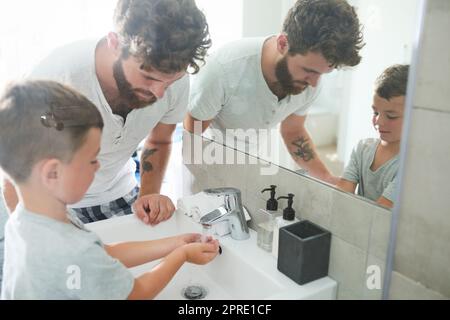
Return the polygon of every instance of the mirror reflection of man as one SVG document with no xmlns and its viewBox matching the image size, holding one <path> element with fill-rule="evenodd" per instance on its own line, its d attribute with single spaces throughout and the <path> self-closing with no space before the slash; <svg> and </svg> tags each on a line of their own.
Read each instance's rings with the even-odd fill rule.
<svg viewBox="0 0 450 320">
<path fill-rule="evenodd" d="M 332 184 L 337 184 L 337 179 L 332 176 L 317 154 L 312 140 L 305 128 L 305 122 L 308 110 L 318 95 L 320 77 L 340 67 L 358 65 L 361 59 L 359 52 L 363 45 L 361 27 L 354 8 L 344 0 L 298 0 L 285 19 L 282 34 L 265 38 L 245 38 L 226 45 L 215 52 L 208 58 L 205 66 L 191 81 L 189 112 L 184 122 L 185 129 L 194 134 L 196 121 L 202 121 L 201 127 L 204 132 L 209 126 L 224 133 L 228 129 L 270 129 L 281 123 L 280 128 L 281 134 L 290 154 L 299 166 L 307 170 L 310 175 Z"/>
<path fill-rule="evenodd" d="M 168 197 L 159 194 L 171 149 L 172 135 L 178 123 L 182 122 L 187 111 L 189 92 L 189 79 L 186 73 L 188 68 L 198 71 L 198 61 L 202 61 L 211 43 L 205 16 L 197 7 L 194 0 L 119 0 L 116 7 L 114 21 L 115 31 L 100 39 L 96 38 L 79 41 L 55 50 L 30 73 L 32 78 L 49 79 L 61 82 L 81 92 L 95 104 L 101 113 L 105 124 L 99 158 L 101 167 L 85 197 L 73 207 L 80 219 L 87 223 L 128 214 L 134 211 L 146 223 L 154 225 L 170 218 L 176 208 Z M 7 206 L 11 212 L 15 209 L 18 200 L 13 186 L 6 181 L 3 190 Z M 142 151 L 140 186 L 135 177 L 135 164 L 131 157 L 145 138 L 145 144 Z"/>
</svg>

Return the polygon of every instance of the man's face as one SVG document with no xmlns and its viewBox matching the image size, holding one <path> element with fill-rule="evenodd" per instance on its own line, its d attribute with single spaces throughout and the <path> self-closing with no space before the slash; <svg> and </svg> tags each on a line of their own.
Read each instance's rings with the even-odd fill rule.
<svg viewBox="0 0 450 320">
<path fill-rule="evenodd" d="M 309 52 L 305 55 L 297 54 L 293 56 L 287 53 L 278 62 L 275 68 L 275 73 L 277 81 L 274 85 L 282 92 L 286 95 L 297 95 L 303 92 L 308 86 L 316 87 L 319 81 L 321 75 L 332 72 L 334 68 L 332 68 L 322 55 L 323 54 L 318 53 Z"/>
<path fill-rule="evenodd" d="M 130 109 L 136 109 L 145 107 L 154 104 L 157 100 L 162 98 L 167 88 L 176 81 L 182 78 L 187 73 L 184 71 L 171 74 L 162 73 L 154 69 L 150 70 L 144 70 L 141 63 L 138 62 L 135 58 L 130 56 L 126 59 L 120 58 L 113 64 L 113 75 L 119 92 L 121 103 L 126 105 Z"/>
</svg>

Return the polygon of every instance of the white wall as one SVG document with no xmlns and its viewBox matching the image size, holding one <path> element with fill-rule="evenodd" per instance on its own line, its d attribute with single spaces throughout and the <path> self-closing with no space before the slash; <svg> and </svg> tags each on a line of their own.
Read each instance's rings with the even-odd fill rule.
<svg viewBox="0 0 450 320">
<path fill-rule="evenodd" d="M 396 63 L 408 64 L 411 60 L 413 39 L 417 31 L 418 10 L 419 0 L 352 0 L 348 2 L 357 7 L 357 12 L 364 27 L 364 38 L 366 45 L 362 52 L 363 59 L 360 65 L 350 71 L 350 77 L 346 85 L 346 91 L 344 103 L 341 109 L 341 130 L 339 134 L 338 146 L 340 158 L 347 162 L 350 156 L 352 148 L 360 139 L 375 136 L 375 132 L 371 125 L 373 89 L 376 78 L 389 66 Z"/>
</svg>

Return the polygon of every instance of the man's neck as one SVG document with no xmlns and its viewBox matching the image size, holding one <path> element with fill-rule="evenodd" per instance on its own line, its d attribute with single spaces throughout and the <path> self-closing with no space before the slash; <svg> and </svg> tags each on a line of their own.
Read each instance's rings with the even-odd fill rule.
<svg viewBox="0 0 450 320">
<path fill-rule="evenodd" d="M 113 72 L 113 65 L 115 62 L 114 56 L 108 46 L 107 41 L 104 37 L 98 44 L 95 53 L 95 65 L 96 75 L 98 79 L 101 89 L 105 98 L 112 110 L 114 114 L 120 115 L 125 119 L 129 111 L 128 109 L 121 106 L 119 95 L 119 91 L 115 82 Z"/>
<path fill-rule="evenodd" d="M 272 85 L 277 82 L 277 78 L 275 72 L 277 61 L 278 54 L 277 47 L 277 36 L 272 37 L 268 38 L 265 42 L 263 46 L 261 60 L 261 65 L 263 76 L 265 80 L 267 85 L 273 94 L 277 96 L 279 100 L 282 100 L 286 95 L 278 90 L 278 87 Z"/>
</svg>

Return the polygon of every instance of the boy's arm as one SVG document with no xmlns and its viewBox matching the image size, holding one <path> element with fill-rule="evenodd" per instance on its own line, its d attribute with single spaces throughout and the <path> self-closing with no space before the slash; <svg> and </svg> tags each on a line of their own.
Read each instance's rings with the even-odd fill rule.
<svg viewBox="0 0 450 320">
<path fill-rule="evenodd" d="M 300 116 L 293 113 L 282 122 L 280 128 L 281 134 L 288 150 L 292 157 L 297 162 L 299 166 L 307 170 L 311 176 L 334 185 L 338 182 L 338 178 L 332 175 L 320 159 L 317 153 L 316 153 L 314 145 L 305 127 L 306 116 Z"/>
<path fill-rule="evenodd" d="M 186 260 L 186 253 L 180 248 L 170 253 L 164 260 L 151 271 L 135 279 L 133 289 L 128 298 L 128 300 L 153 299 L 168 283 L 173 277 Z"/>
<path fill-rule="evenodd" d="M 5 204 L 10 214 L 14 211 L 18 203 L 19 202 L 17 193 L 13 184 L 5 177 L 3 177 L 2 186 L 2 191 L 5 202 Z"/>
<path fill-rule="evenodd" d="M 337 184 L 336 187 L 341 190 L 354 194 L 356 189 L 357 184 L 353 182 L 340 178 L 340 179 Z"/>
<path fill-rule="evenodd" d="M 152 299 L 165 287 L 179 269 L 185 262 L 189 262 L 197 264 L 206 264 L 216 257 L 218 253 L 219 246 L 217 241 L 213 241 L 208 243 L 193 243 L 177 248 L 164 258 L 162 262 L 156 266 L 153 270 L 141 276 L 135 280 L 133 289 L 128 298 L 129 300 L 144 299 Z"/>
<path fill-rule="evenodd" d="M 379 198 L 377 202 L 378 204 L 388 208 L 392 208 L 394 204 L 393 203 L 393 202 L 382 196 L 382 197 Z"/>
<path fill-rule="evenodd" d="M 128 268 L 137 266 L 166 256 L 177 248 L 186 244 L 199 241 L 201 236 L 200 234 L 186 234 L 178 236 L 162 239 L 147 241 L 122 243 L 111 245 L 105 245 L 104 248 L 110 256 L 117 259 Z"/>
</svg>

